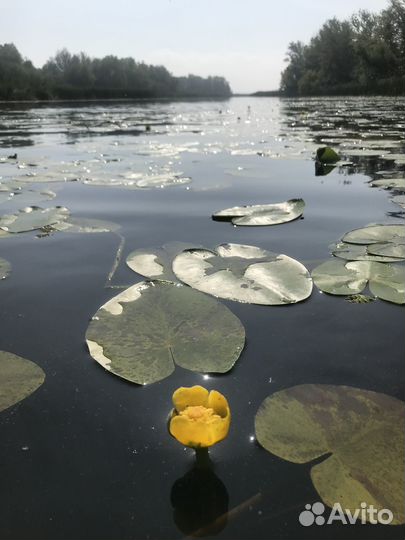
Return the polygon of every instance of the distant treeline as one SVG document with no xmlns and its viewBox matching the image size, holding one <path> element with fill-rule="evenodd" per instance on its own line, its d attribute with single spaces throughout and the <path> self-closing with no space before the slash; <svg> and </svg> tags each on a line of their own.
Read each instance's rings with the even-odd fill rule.
<svg viewBox="0 0 405 540">
<path fill-rule="evenodd" d="M 35 68 L 31 61 L 23 58 L 13 43 L 0 45 L 0 100 L 99 99 L 185 97 L 227 97 L 231 95 L 229 83 L 222 77 L 210 77 L 204 78 L 193 75 L 185 77 L 174 77 L 164 66 L 155 66 L 136 61 L 132 58 L 118 58 L 112 55 L 101 58 L 91 58 L 84 53 L 72 54 L 65 49 L 60 51 L 41 68 Z"/>
<path fill-rule="evenodd" d="M 307 46 L 300 41 L 290 43 L 287 55 L 288 67 L 282 72 L 280 90 L 284 95 L 293 96 L 361 94 L 384 94 L 401 95 L 405 94 L 405 0 L 390 0 L 389 7 L 378 14 L 362 11 L 354 15 L 348 20 L 340 21 L 335 18 L 327 21 Z"/>
</svg>

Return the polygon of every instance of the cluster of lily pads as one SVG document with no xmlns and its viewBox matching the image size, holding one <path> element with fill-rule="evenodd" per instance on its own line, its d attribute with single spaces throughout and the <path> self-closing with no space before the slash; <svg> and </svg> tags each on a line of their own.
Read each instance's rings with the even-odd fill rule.
<svg viewBox="0 0 405 540">
<path fill-rule="evenodd" d="M 354 230 L 344 235 L 342 241 L 330 247 L 334 258 L 319 265 L 312 272 L 313 281 L 321 291 L 336 295 L 355 295 L 361 293 L 368 284 L 371 293 L 380 299 L 399 304 L 405 304 L 405 266 L 401 264 L 405 259 L 405 225 L 390 224 L 386 225 L 373 224 L 366 227 Z"/>
</svg>

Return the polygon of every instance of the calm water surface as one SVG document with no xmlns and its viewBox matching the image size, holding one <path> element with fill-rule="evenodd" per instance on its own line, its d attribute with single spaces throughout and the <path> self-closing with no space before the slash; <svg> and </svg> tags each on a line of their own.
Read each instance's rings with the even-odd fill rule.
<svg viewBox="0 0 405 540">
<path fill-rule="evenodd" d="M 264 398 L 276 391 L 302 383 L 341 384 L 382 392 L 404 400 L 404 308 L 380 300 L 360 306 L 315 290 L 307 301 L 287 307 L 270 307 L 224 302 L 246 327 L 247 347 L 232 372 L 205 380 L 202 375 L 177 368 L 171 378 L 140 388 L 105 372 L 87 353 L 84 337 L 91 315 L 118 290 L 104 287 L 121 239 L 116 233 L 90 234 L 61 233 L 40 237 L 34 231 L 1 241 L 1 256 L 12 263 L 12 274 L 0 284 L 0 348 L 36 361 L 46 373 L 46 383 L 28 399 L 0 414 L 1 521 L 0 534 L 3 539 L 180 539 L 205 526 L 189 494 L 194 482 L 203 484 L 206 521 L 230 511 L 204 534 L 223 539 L 275 539 L 326 538 L 324 527 L 301 527 L 297 517 L 306 504 L 320 500 L 309 478 L 310 464 L 298 465 L 280 459 L 263 450 L 254 440 L 254 416 Z M 298 259 L 310 269 L 330 257 L 328 246 L 349 230 L 372 223 L 403 223 L 404 212 L 390 200 L 390 193 L 368 186 L 369 179 L 402 174 L 405 168 L 405 100 L 380 98 L 303 100 L 236 98 L 226 101 L 4 106 L 0 111 L 0 182 L 22 181 L 27 189 L 50 189 L 56 192 L 55 200 L 37 203 L 41 206 L 65 205 L 73 215 L 113 221 L 121 226 L 120 233 L 125 240 L 122 260 L 110 284 L 126 286 L 142 279 L 125 266 L 125 257 L 132 250 L 178 240 L 213 247 L 226 241 L 254 245 Z M 196 384 L 214 388 L 228 396 L 233 416 L 230 436 L 211 450 L 216 472 L 202 479 L 193 471 L 193 451 L 183 449 L 167 432 L 166 421 L 175 388 Z M 301 196 L 307 202 L 303 219 L 273 227 L 238 227 L 211 220 L 211 213 L 234 205 L 277 202 Z M 401 527 L 328 525 L 328 538 L 400 539 L 405 532 Z M 324 176 L 315 176 L 313 150 L 326 143 L 337 148 L 348 163 Z M 133 190 L 132 174 L 163 175 L 162 186 Z M 0 205 L 2 215 L 18 209 L 18 195 Z M 17 152 L 17 159 L 5 159 Z"/>
</svg>

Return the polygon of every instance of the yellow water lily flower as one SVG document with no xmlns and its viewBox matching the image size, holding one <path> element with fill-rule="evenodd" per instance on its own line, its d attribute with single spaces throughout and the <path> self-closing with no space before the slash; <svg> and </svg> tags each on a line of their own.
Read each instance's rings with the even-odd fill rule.
<svg viewBox="0 0 405 540">
<path fill-rule="evenodd" d="M 170 433 L 182 444 L 193 448 L 207 448 L 226 438 L 229 430 L 231 417 L 229 406 L 227 400 L 222 394 L 215 390 L 209 391 L 199 385 L 191 387 L 182 387 L 177 389 L 172 396 L 174 408 L 170 419 L 169 428 Z"/>
</svg>

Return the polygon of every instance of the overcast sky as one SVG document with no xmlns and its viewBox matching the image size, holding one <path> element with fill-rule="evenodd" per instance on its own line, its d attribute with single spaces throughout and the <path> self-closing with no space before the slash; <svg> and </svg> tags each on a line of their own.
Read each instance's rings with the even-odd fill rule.
<svg viewBox="0 0 405 540">
<path fill-rule="evenodd" d="M 59 49 L 66 47 L 72 52 L 84 51 L 91 56 L 103 56 L 109 54 L 134 57 L 137 61 L 164 65 L 175 75 L 223 75 L 228 79 L 234 92 L 250 92 L 261 89 L 274 89 L 278 87 L 286 49 L 290 41 L 308 41 L 326 20 L 334 16 L 344 18 L 361 9 L 379 11 L 388 6 L 388 0 L 127 0 L 11 0 L 3 7 L 0 23 L 0 43 L 13 42 L 24 56 L 32 60 L 36 66 L 40 66 Z"/>
</svg>

